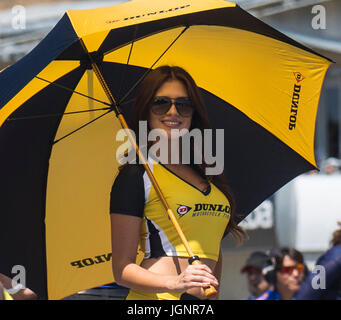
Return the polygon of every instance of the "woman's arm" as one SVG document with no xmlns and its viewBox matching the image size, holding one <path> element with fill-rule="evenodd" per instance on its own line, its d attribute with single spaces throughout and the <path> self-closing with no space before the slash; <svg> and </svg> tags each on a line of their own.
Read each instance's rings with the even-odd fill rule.
<svg viewBox="0 0 341 320">
<path fill-rule="evenodd" d="M 222 270 L 222 253 L 221 246 L 219 252 L 219 257 L 216 265 L 214 269 L 213 275 L 215 276 L 218 281 L 218 287 L 216 287 L 217 291 L 217 294 L 213 296 L 213 300 L 214 299 L 218 300 L 219 298 L 219 292 L 221 280 Z"/>
<path fill-rule="evenodd" d="M 21 288 L 18 290 L 16 290 L 16 292 L 10 295 L 12 296 L 14 300 L 33 300 L 37 299 L 37 295 L 31 290 L 27 288 Z M 0 281 L 7 290 L 14 289 L 16 288 L 14 287 L 13 289 L 13 284 L 12 279 L 0 273 Z"/>
<path fill-rule="evenodd" d="M 2 283 L 0 281 L 0 300 L 4 300 L 5 298 L 4 299 L 4 294 L 3 290 L 4 290 Z"/>
<path fill-rule="evenodd" d="M 112 258 L 114 278 L 117 283 L 123 286 L 140 291 L 152 293 L 171 292 L 184 292 L 188 289 L 195 287 L 205 287 L 209 284 L 216 286 L 217 282 L 210 270 L 206 265 L 195 265 L 187 267 L 185 271 L 178 276 L 154 273 L 143 268 L 136 264 L 136 259 L 141 225 L 142 219 L 138 217 L 120 214 L 111 214 L 112 248 Z"/>
</svg>

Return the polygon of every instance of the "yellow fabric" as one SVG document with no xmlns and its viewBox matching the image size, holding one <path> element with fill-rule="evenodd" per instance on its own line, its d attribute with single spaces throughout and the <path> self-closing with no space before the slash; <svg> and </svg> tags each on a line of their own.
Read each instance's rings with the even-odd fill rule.
<svg viewBox="0 0 341 320">
<path fill-rule="evenodd" d="M 82 37 L 88 49 L 93 49 L 97 50 L 100 44 L 95 38 L 104 40 L 105 35 L 112 29 L 116 29 L 146 22 L 173 17 L 186 14 L 190 14 L 207 10 L 211 10 L 237 6 L 232 2 L 221 0 L 188 0 L 184 2 L 183 0 L 162 1 L 158 0 L 144 0 L 142 1 L 129 1 L 115 6 L 85 10 L 69 10 L 67 13 L 74 28 L 78 36 Z"/>
<path fill-rule="evenodd" d="M 126 300 L 180 300 L 181 293 L 156 293 L 155 294 L 151 293 L 146 293 L 138 291 L 132 290 L 130 290 L 126 298 Z"/>
<path fill-rule="evenodd" d="M 48 86 L 49 84 L 48 82 L 38 79 L 38 77 L 47 80 L 51 82 L 55 81 L 61 77 L 79 67 L 79 61 L 52 61 L 49 65 L 26 85 L 22 90 L 18 92 L 16 96 L 11 99 L 5 106 L 1 108 L 0 117 L 0 127 L 8 117 L 19 108 L 28 100 L 33 96 Z"/>
<path fill-rule="evenodd" d="M 51 153 L 48 176 L 46 202 L 46 250 L 48 269 L 47 278 L 50 298 L 55 299 L 65 298 L 65 287 L 59 286 L 61 282 L 67 283 L 67 289 L 69 294 L 76 292 L 81 288 L 88 289 L 98 286 L 99 276 L 102 285 L 114 282 L 111 263 L 111 239 L 109 210 L 110 196 L 110 190 L 119 164 L 115 159 L 115 151 L 122 142 L 115 140 L 115 134 L 121 127 L 119 122 L 112 112 L 83 129 L 54 145 Z M 103 115 L 107 111 L 96 111 L 63 117 L 56 133 L 56 139 L 60 139 L 67 134 L 99 116 Z M 92 70 L 87 70 L 74 91 L 92 96 L 102 101 L 108 102 L 105 94 Z M 102 104 L 77 94 L 73 94 L 64 112 L 103 108 Z M 59 250 L 66 247 L 68 250 Z"/>
<path fill-rule="evenodd" d="M 5 290 L 3 290 L 4 298 L 6 300 L 14 300 L 12 296 Z"/>
<path fill-rule="evenodd" d="M 169 205 L 176 217 L 193 253 L 201 258 L 208 258 L 217 261 L 219 256 L 220 243 L 224 232 L 230 218 L 230 205 L 228 200 L 222 192 L 212 184 L 210 193 L 205 195 L 199 190 L 172 173 L 160 164 L 153 162 L 153 173 L 163 192 Z M 159 231 L 160 239 L 163 249 L 167 256 L 179 256 L 188 257 L 188 254 L 165 210 L 153 186 L 151 186 L 147 201 L 145 205 L 144 214 L 144 222 L 141 237 L 141 246 L 147 258 L 150 256 L 150 248 L 148 236 L 148 225 L 146 219 L 150 220 L 154 227 Z"/>
</svg>

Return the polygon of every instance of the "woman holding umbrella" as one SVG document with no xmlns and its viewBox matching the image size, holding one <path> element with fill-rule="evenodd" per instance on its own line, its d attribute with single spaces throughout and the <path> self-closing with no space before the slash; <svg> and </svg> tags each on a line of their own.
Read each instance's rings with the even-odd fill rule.
<svg viewBox="0 0 341 320">
<path fill-rule="evenodd" d="M 203 289 L 211 285 L 218 289 L 222 265 L 220 245 L 223 236 L 229 231 L 240 242 L 247 237 L 245 232 L 235 224 L 233 197 L 225 181 L 224 174 L 209 177 L 206 173 L 207 164 L 182 164 L 180 151 L 180 162 L 176 164 L 170 162 L 172 150 L 169 146 L 168 163 L 156 162 L 150 153 L 148 164 L 166 197 L 173 211 L 178 213 L 177 219 L 195 255 L 200 258 L 202 264 L 191 264 L 185 249 L 174 229 L 143 166 L 136 164 L 128 164 L 122 167 L 114 183 L 111 193 L 111 204 L 112 256 L 114 277 L 117 283 L 130 288 L 127 299 L 139 299 L 143 300 L 154 299 L 207 299 Z M 191 76 L 180 67 L 163 66 L 151 71 L 144 80 L 137 95 L 132 112 L 130 128 L 137 134 L 139 127 L 139 121 L 147 121 L 148 130 L 159 129 L 166 135 L 169 141 L 174 137 L 171 133 L 173 129 L 199 129 L 202 134 L 209 128 L 208 116 L 199 90 Z M 136 264 L 138 248 L 144 253 L 144 259 L 140 265 Z M 191 144 L 191 163 L 193 163 L 194 148 Z M 153 143 L 149 142 L 148 151 Z M 216 294 L 209 298 L 217 298 Z M 139 139 L 137 135 L 137 143 L 139 146 Z"/>
</svg>

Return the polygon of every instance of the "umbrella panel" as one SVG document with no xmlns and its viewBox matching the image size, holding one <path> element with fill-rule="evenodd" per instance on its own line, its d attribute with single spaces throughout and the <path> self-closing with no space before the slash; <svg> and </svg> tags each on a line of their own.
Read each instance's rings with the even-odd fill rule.
<svg viewBox="0 0 341 320">
<path fill-rule="evenodd" d="M 54 116 L 49 118 L 9 121 L 5 122 L 1 128 L 0 143 L 2 150 L 7 150 L 1 154 L 1 164 L 0 171 L 2 183 L 0 187 L 2 198 L 1 225 L 12 226 L 11 235 L 12 239 L 21 239 L 10 241 L 3 237 L 1 243 L 6 244 L 6 249 L 9 266 L 4 268 L 3 272 L 9 274 L 14 264 L 25 266 L 27 278 L 26 285 L 44 298 L 44 292 L 46 292 L 46 282 L 43 276 L 46 272 L 45 237 L 45 226 L 44 222 L 47 175 L 52 142 L 61 117 Z M 65 106 L 71 95 L 67 90 L 62 92 L 55 86 L 48 86 L 23 104 L 20 108 L 12 114 L 12 118 L 36 115 L 63 113 Z M 76 70 L 59 79 L 58 83 L 71 88 L 75 88 L 83 72 L 80 70 Z"/>
</svg>

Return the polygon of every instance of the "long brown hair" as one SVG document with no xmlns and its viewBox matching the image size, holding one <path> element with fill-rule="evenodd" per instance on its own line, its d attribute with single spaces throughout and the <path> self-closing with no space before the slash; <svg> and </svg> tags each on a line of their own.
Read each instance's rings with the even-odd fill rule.
<svg viewBox="0 0 341 320">
<path fill-rule="evenodd" d="M 197 128 L 203 134 L 205 129 L 211 128 L 208 117 L 207 111 L 200 91 L 192 77 L 184 69 L 177 66 L 161 66 L 150 72 L 143 81 L 136 96 L 134 104 L 132 109 L 130 121 L 130 127 L 136 134 L 137 144 L 139 140 L 138 134 L 139 130 L 139 121 L 144 120 L 147 122 L 151 103 L 154 98 L 157 91 L 166 81 L 175 80 L 181 81 L 187 90 L 188 96 L 195 108 L 190 129 Z M 206 168 L 210 166 L 203 161 L 203 163 L 193 165 L 194 169 L 207 181 L 212 183 L 223 192 L 225 196 L 229 199 L 231 207 L 231 217 L 226 232 L 231 232 L 236 241 L 240 246 L 248 237 L 245 231 L 236 224 L 235 199 L 232 191 L 226 182 L 224 172 L 219 175 L 206 175 Z M 191 145 L 191 152 L 193 153 L 194 147 Z"/>
</svg>

